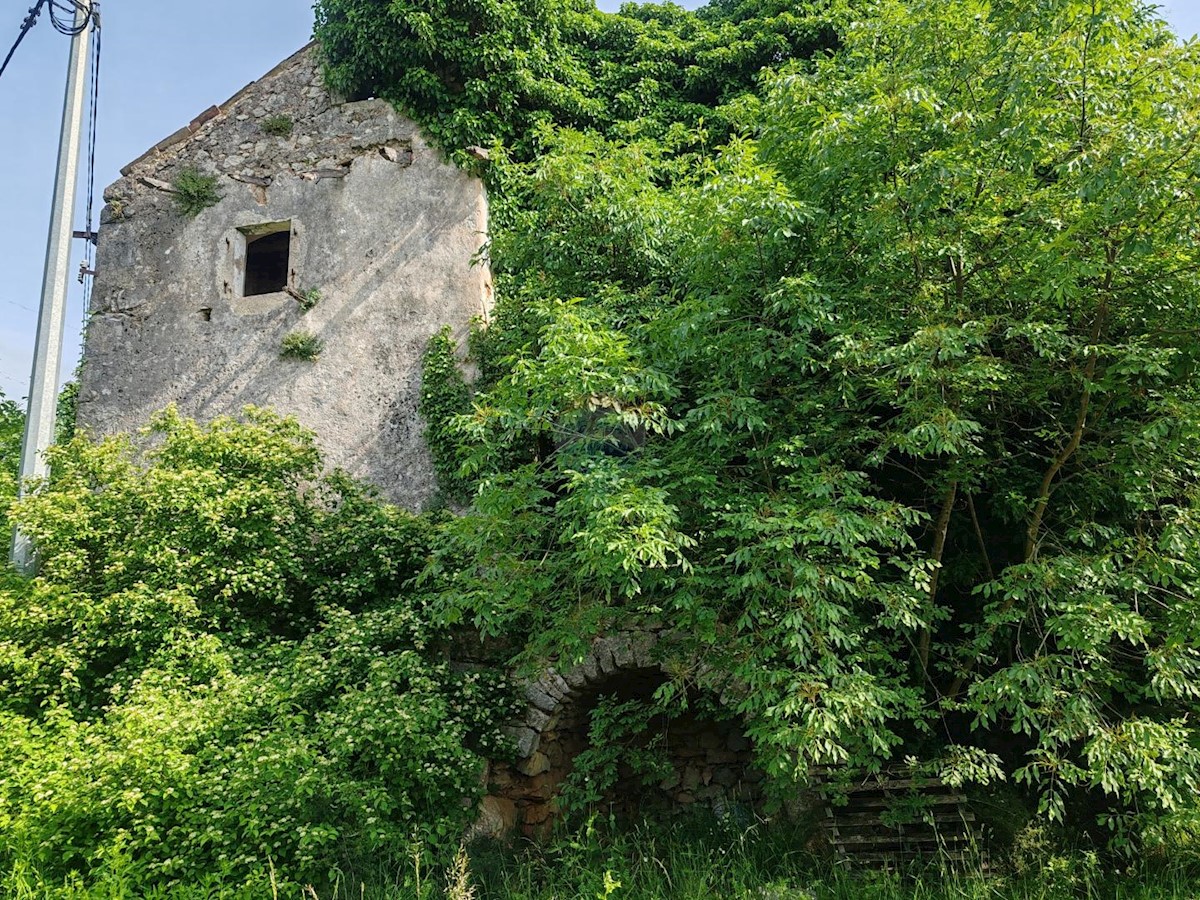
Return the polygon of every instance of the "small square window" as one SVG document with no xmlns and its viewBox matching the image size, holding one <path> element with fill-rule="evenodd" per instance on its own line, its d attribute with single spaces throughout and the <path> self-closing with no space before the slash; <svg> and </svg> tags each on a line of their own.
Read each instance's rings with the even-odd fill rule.
<svg viewBox="0 0 1200 900">
<path fill-rule="evenodd" d="M 245 258 L 242 297 L 249 297 L 285 291 L 289 283 L 290 259 L 292 229 L 290 221 L 239 229 L 245 238 Z"/>
</svg>

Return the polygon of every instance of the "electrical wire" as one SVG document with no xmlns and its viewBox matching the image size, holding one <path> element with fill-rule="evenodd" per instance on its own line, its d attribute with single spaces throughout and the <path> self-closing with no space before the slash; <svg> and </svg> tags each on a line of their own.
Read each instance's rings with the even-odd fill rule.
<svg viewBox="0 0 1200 900">
<path fill-rule="evenodd" d="M 30 9 L 22 24 L 17 38 L 0 65 L 0 77 L 4 73 L 21 43 L 36 24 L 43 9 L 48 8 L 53 26 L 59 33 L 73 37 L 83 33 L 94 20 L 98 27 L 99 19 L 98 3 L 92 0 L 40 0 Z M 80 11 L 85 15 L 76 24 L 76 17 Z"/>
<path fill-rule="evenodd" d="M 4 73 L 19 46 L 29 32 L 37 22 L 41 12 L 48 0 L 38 0 L 35 6 L 31 8 L 21 26 L 19 34 L 0 67 L 0 77 Z"/>
<path fill-rule="evenodd" d="M 99 3 L 94 0 L 38 0 L 23 21 L 17 38 L 0 65 L 0 77 L 4 73 L 22 42 L 37 23 L 43 10 L 48 8 L 53 27 L 61 34 L 74 38 L 82 34 L 94 24 L 91 36 L 92 63 L 89 93 L 89 108 L 86 195 L 86 221 L 84 261 L 79 279 L 84 283 L 83 309 L 85 320 L 91 304 L 92 279 L 90 273 L 94 271 L 95 245 L 93 241 L 96 155 L 101 44 L 101 29 Z"/>
<path fill-rule="evenodd" d="M 86 191 L 85 240 L 84 271 L 94 271 L 95 244 L 92 237 L 96 230 L 93 226 L 99 89 L 102 41 L 102 30 L 99 12 L 99 4 L 93 1 L 89 6 L 89 18 L 95 23 L 92 35 L 92 59 L 89 113 Z M 93 276 L 84 277 L 83 315 L 85 324 L 90 310 Z"/>
<path fill-rule="evenodd" d="M 70 0 L 66 3 L 61 0 L 49 0 L 50 17 L 53 25 L 59 33 L 73 37 L 83 33 L 97 14 L 96 3 L 82 0 Z M 81 12 L 85 14 L 76 24 L 77 16 Z"/>
</svg>

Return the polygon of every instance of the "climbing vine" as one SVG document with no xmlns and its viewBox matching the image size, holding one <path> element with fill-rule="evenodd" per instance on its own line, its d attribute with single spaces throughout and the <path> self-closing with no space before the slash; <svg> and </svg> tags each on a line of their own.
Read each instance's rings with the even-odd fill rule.
<svg viewBox="0 0 1200 900">
<path fill-rule="evenodd" d="M 451 330 L 447 325 L 430 340 L 424 353 L 422 369 L 422 388 L 419 405 L 419 411 L 426 424 L 425 440 L 431 454 L 440 489 L 446 498 L 458 502 L 464 501 L 470 493 L 471 481 L 460 472 L 464 462 L 463 441 L 454 419 L 470 410 L 470 393 L 459 367 Z"/>
<path fill-rule="evenodd" d="M 329 84 L 348 96 L 383 96 L 416 117 L 448 153 L 475 144 L 505 143 L 527 157 L 536 152 L 539 123 L 594 130 L 616 137 L 664 137 L 679 125 L 704 125 L 717 140 L 739 129 L 741 114 L 734 102 L 754 93 L 761 70 L 789 60 L 805 58 L 837 43 L 825 0 L 754 0 L 715 3 L 693 12 L 672 4 L 627 4 L 617 14 L 601 12 L 587 0 L 322 0 L 316 4 L 316 34 L 325 54 Z"/>
</svg>

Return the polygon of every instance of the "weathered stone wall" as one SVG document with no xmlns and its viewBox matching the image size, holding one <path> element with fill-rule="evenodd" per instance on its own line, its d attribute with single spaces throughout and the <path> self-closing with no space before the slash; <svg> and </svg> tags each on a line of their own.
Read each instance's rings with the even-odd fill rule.
<svg viewBox="0 0 1200 900">
<path fill-rule="evenodd" d="M 98 252 L 98 267 L 85 342 L 79 423 L 97 433 L 135 430 L 154 412 L 174 401 L 185 414 L 205 419 L 255 404 L 293 415 L 316 432 L 328 462 L 372 482 L 395 501 L 416 509 L 436 490 L 419 417 L 420 359 L 429 336 L 448 323 L 461 338 L 473 316 L 487 315 L 491 289 L 487 268 L 471 264 L 486 232 L 486 200 L 481 181 L 443 161 L 412 123 L 381 100 L 340 104 L 325 91 L 311 46 L 132 163 L 106 192 Z M 256 225 L 292 223 L 287 289 L 257 296 L 241 296 L 247 236 Z M 172 185 L 187 168 L 215 176 L 221 200 L 192 219 L 179 214 Z M 299 329 L 320 337 L 325 348 L 316 362 L 279 357 L 282 338 Z M 290 134 L 273 135 L 263 126 L 281 116 L 293 120 Z M 315 290 L 321 297 L 307 313 L 299 299 Z"/>
<path fill-rule="evenodd" d="M 552 669 L 526 687 L 528 706 L 523 720 L 508 729 L 518 751 L 515 763 L 495 762 L 488 768 L 487 795 L 482 802 L 476 832 L 500 835 L 518 828 L 530 836 L 545 832 L 558 814 L 557 799 L 579 753 L 588 748 L 591 713 L 600 696 L 648 699 L 665 679 L 661 657 L 672 641 L 669 631 L 652 627 L 597 639 L 583 661 L 561 673 Z M 754 765 L 752 748 L 736 718 L 717 718 L 689 713 L 651 725 L 661 742 L 661 758 L 670 765 L 670 774 L 647 786 L 638 774 L 625 767 L 607 799 L 615 813 L 631 816 L 668 816 L 700 806 L 722 816 L 740 808 L 751 813 L 761 807 L 763 774 Z M 718 682 L 708 686 L 715 700 L 722 692 Z M 708 681 L 701 671 L 700 682 Z"/>
</svg>

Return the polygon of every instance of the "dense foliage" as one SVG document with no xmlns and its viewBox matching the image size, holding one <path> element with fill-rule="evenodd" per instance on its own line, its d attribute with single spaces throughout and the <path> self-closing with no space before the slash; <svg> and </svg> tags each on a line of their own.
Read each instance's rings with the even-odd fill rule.
<svg viewBox="0 0 1200 900">
<path fill-rule="evenodd" d="M 610 16 L 579 0 L 318 0 L 317 19 L 331 84 L 349 96 L 382 95 L 417 117 L 449 153 L 485 143 L 492 216 L 488 249 L 499 305 L 470 347 L 478 379 L 468 388 L 447 333 L 430 345 L 422 404 L 445 497 L 463 512 L 408 516 L 323 468 L 310 434 L 262 410 L 201 427 L 167 411 L 153 422 L 150 441 L 73 439 L 51 453 L 52 479 L 12 512 L 40 549 L 38 578 L 6 577 L 0 593 L 0 866 L 56 878 L 119 861 L 138 883 L 253 874 L 272 864 L 292 878 L 336 881 L 332 868 L 454 846 L 479 789 L 480 759 L 505 754 L 494 728 L 510 711 L 502 685 L 448 665 L 449 630 L 465 623 L 515 649 L 518 664 L 570 663 L 601 633 L 647 621 L 672 623 L 654 711 L 614 698 L 598 702 L 593 735 L 625 735 L 700 698 L 743 718 L 759 759 L 781 791 L 822 764 L 854 771 L 912 757 L 954 782 L 1010 780 L 1049 818 L 1103 827 L 1127 848 L 1197 825 L 1200 693 L 1200 257 L 1200 45 L 1181 45 L 1138 0 L 872 0 L 820 3 L 718 0 L 701 10 L 631 5 Z M 611 782 L 622 760 L 602 738 L 579 759 Z M 16 411 L 0 404 L 0 464 L 9 460 Z M 601 792 L 574 779 L 582 806 Z"/>
<path fill-rule="evenodd" d="M 478 790 L 481 759 L 504 754 L 495 729 L 510 703 L 497 678 L 451 669 L 419 600 L 404 588 L 428 551 L 430 523 L 375 500 L 341 475 L 325 475 L 311 436 L 292 421 L 250 409 L 244 423 L 222 418 L 203 428 L 168 410 L 152 423 L 153 450 L 142 450 L 128 439 L 74 440 L 51 451 L 52 480 L 17 506 L 13 518 L 39 547 L 39 576 L 28 581 L 11 579 L 0 595 L 0 861 L 7 872 L 30 868 L 51 879 L 124 860 L 134 880 L 156 883 L 208 874 L 244 878 L 274 865 L 287 878 L 323 882 L 336 867 L 455 846 Z"/>
<path fill-rule="evenodd" d="M 763 73 L 761 99 L 739 101 L 739 131 L 714 155 L 700 126 L 665 131 L 542 116 L 529 134 L 492 154 L 492 254 L 501 307 L 477 354 L 484 377 L 460 429 L 462 472 L 477 479 L 473 512 L 448 525 L 429 574 L 445 615 L 496 633 L 530 634 L 526 658 L 577 653 L 590 635 L 638 618 L 665 616 L 679 627 L 676 686 L 723 672 L 765 763 L 777 774 L 803 776 L 813 764 L 875 765 L 914 754 L 953 778 L 1010 779 L 1029 787 L 1047 816 L 1105 823 L 1122 841 L 1193 823 L 1200 765 L 1197 749 L 1200 417 L 1196 370 L 1200 324 L 1198 46 L 1180 46 L 1153 12 L 1130 0 L 1048 0 L 1034 4 L 884 0 L 843 16 L 839 51 Z M 341 78 L 363 63 L 332 45 Z"/>
<path fill-rule="evenodd" d="M 316 5 L 316 32 L 328 61 L 327 81 L 349 97 L 381 96 L 412 112 L 447 151 L 500 140 L 531 150 L 531 137 L 539 123 L 590 129 L 626 137 L 642 133 L 660 139 L 680 123 L 695 124 L 703 120 L 718 135 L 728 134 L 738 114 L 725 105 L 751 92 L 761 69 L 785 60 L 804 57 L 836 40 L 828 18 L 813 13 L 825 4 L 787 0 L 720 0 L 693 12 L 672 4 L 626 4 L 618 14 L 601 13 L 591 0 L 321 0 Z"/>
<path fill-rule="evenodd" d="M 8 399 L 0 392 L 0 526 L 7 530 L 7 509 L 16 496 L 18 479 L 20 468 L 20 453 L 24 423 L 24 412 L 18 403 Z"/>
</svg>

